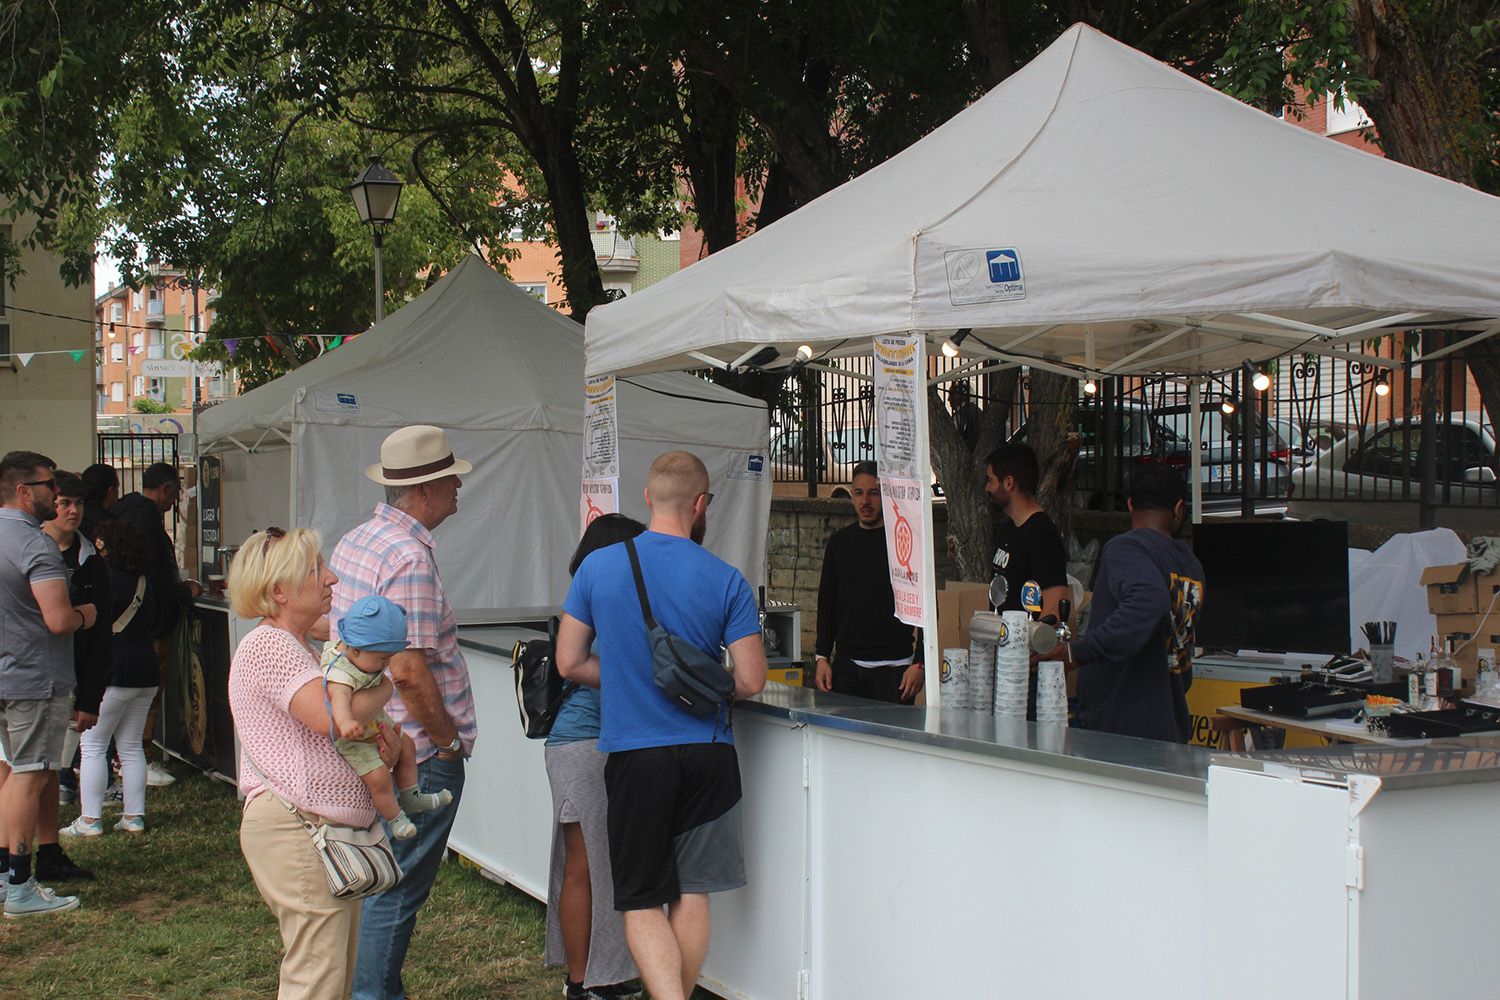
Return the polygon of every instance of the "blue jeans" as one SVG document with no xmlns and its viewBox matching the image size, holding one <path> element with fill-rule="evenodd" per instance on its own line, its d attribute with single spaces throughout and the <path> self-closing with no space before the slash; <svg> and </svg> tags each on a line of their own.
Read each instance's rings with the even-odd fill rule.
<svg viewBox="0 0 1500 1000">
<path fill-rule="evenodd" d="M 434 755 L 418 765 L 418 786 L 423 793 L 434 793 L 446 787 L 454 795 L 451 805 L 439 811 L 419 813 L 409 816 L 418 832 L 408 840 L 392 840 L 393 850 L 404 875 L 401 881 L 393 890 L 364 900 L 352 1000 L 406 1000 L 401 972 L 419 909 L 427 899 L 445 854 L 448 837 L 460 802 L 465 781 L 465 761 L 441 761 Z"/>
</svg>

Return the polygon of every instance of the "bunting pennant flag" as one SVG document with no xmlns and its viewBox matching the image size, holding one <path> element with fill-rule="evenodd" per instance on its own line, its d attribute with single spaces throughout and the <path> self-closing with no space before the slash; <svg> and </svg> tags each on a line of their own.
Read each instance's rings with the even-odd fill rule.
<svg viewBox="0 0 1500 1000">
<path fill-rule="evenodd" d="M 231 359 L 235 357 L 239 344 L 239 339 L 228 338 L 223 341 L 228 354 Z"/>
<path fill-rule="evenodd" d="M 329 349 L 331 350 L 340 347 L 345 339 L 343 336 L 334 336 L 329 342 Z"/>
<path fill-rule="evenodd" d="M 84 350 L 71 350 L 69 353 L 75 363 L 81 363 L 86 353 Z"/>
<path fill-rule="evenodd" d="M 34 352 L 23 352 L 15 355 L 20 361 L 23 368 L 29 366 L 36 353 Z"/>
<path fill-rule="evenodd" d="M 133 345 L 128 347 L 129 355 L 133 356 L 137 354 L 140 350 L 140 348 Z"/>
</svg>

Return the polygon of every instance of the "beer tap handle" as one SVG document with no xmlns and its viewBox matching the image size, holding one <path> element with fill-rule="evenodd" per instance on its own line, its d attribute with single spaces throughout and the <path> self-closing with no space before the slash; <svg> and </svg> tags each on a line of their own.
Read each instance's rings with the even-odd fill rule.
<svg viewBox="0 0 1500 1000">
<path fill-rule="evenodd" d="M 1059 628 L 1060 637 L 1065 640 L 1071 637 L 1071 630 L 1069 625 L 1069 621 L 1071 616 L 1071 600 L 1067 598 L 1063 598 L 1059 600 L 1058 608 Z"/>
</svg>

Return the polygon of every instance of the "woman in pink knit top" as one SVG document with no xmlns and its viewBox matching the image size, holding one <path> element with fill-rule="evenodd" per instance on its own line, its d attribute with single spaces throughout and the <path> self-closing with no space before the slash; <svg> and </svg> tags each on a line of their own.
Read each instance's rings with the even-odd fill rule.
<svg viewBox="0 0 1500 1000">
<path fill-rule="evenodd" d="M 332 588 L 338 579 L 323 562 L 320 536 L 315 531 L 271 529 L 252 535 L 240 549 L 230 569 L 228 584 L 231 606 L 241 617 L 262 619 L 234 651 L 229 680 L 230 705 L 242 746 L 238 782 L 245 799 L 240 845 L 260 894 L 278 920 L 284 948 L 278 997 L 341 1000 L 351 992 L 362 900 L 338 900 L 331 895 L 307 831 L 281 802 L 289 803 L 310 820 L 364 828 L 375 824 L 377 813 L 364 783 L 332 747 L 330 718 L 322 688 L 322 674 L 307 635 L 330 608 Z"/>
</svg>

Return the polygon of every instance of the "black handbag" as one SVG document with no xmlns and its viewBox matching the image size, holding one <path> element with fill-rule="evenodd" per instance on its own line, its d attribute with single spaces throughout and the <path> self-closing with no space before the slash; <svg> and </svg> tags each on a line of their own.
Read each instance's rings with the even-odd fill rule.
<svg viewBox="0 0 1500 1000">
<path fill-rule="evenodd" d="M 625 543 L 630 560 L 652 654 L 653 679 L 658 688 L 682 708 L 696 717 L 705 718 L 715 716 L 732 701 L 735 688 L 733 675 L 725 669 L 721 659 L 710 655 L 686 640 L 670 633 L 655 620 L 651 612 L 641 569 L 633 539 L 626 539 Z"/>
<path fill-rule="evenodd" d="M 549 736 L 558 713 L 569 691 L 555 664 L 556 618 L 549 622 L 549 638 L 518 641 L 513 648 L 512 661 L 516 697 L 522 726 L 527 739 L 540 739 Z"/>
</svg>

